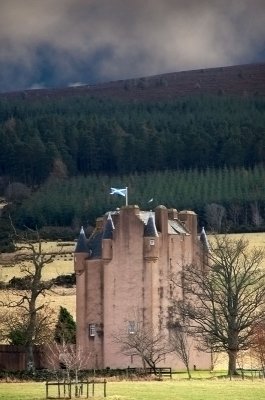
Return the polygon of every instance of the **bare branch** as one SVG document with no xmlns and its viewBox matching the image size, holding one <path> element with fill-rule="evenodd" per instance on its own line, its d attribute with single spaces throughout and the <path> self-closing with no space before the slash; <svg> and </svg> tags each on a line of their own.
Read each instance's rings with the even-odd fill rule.
<svg viewBox="0 0 265 400">
<path fill-rule="evenodd" d="M 132 356 L 133 355 L 139 356 L 142 360 L 144 369 L 147 364 L 156 374 L 156 366 L 158 362 L 164 359 L 165 355 L 173 351 L 173 350 L 165 336 L 164 331 L 160 331 L 154 327 L 146 323 L 140 319 L 134 321 L 125 321 L 125 325 L 123 330 L 119 330 L 119 332 L 113 334 L 113 338 L 114 342 L 120 344 L 123 354 Z M 133 322 L 133 326 L 127 328 Z"/>
<path fill-rule="evenodd" d="M 241 350 L 247 349 L 251 344 L 253 334 L 252 327 L 262 319 L 265 307 L 265 271 L 260 267 L 264 257 L 264 252 L 259 249 L 249 249 L 248 243 L 243 237 L 235 241 L 226 236 L 216 236 L 211 244 L 211 251 L 208 257 L 209 263 L 203 271 L 200 266 L 190 265 L 185 267 L 181 278 L 177 276 L 171 278 L 173 283 L 182 287 L 185 294 L 183 312 L 192 322 L 193 335 L 200 337 L 202 346 L 209 347 L 217 351 L 221 350 L 227 352 L 229 356 L 229 372 L 236 373 L 235 364 L 237 353 Z M 174 306 L 177 304 L 176 300 Z"/>
<path fill-rule="evenodd" d="M 36 334 L 38 323 L 38 319 L 44 309 L 44 304 L 39 304 L 38 300 L 41 296 L 45 296 L 46 291 L 50 289 L 52 285 L 52 281 L 44 282 L 42 278 L 43 271 L 47 264 L 51 263 L 55 259 L 55 254 L 44 253 L 41 239 L 38 231 L 36 228 L 35 230 L 27 228 L 23 232 L 19 232 L 18 233 L 10 217 L 10 222 L 13 233 L 13 239 L 16 251 L 13 261 L 15 264 L 20 263 L 20 269 L 26 282 L 26 290 L 20 290 L 12 291 L 13 297 L 10 301 L 3 302 L 3 305 L 10 307 L 8 308 L 17 309 L 24 316 L 25 334 L 25 343 L 27 350 L 27 361 L 34 369 L 33 346 L 36 342 Z"/>
</svg>

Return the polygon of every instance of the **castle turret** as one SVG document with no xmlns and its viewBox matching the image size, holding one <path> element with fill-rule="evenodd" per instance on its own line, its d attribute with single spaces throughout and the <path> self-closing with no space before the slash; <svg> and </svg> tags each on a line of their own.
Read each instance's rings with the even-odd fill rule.
<svg viewBox="0 0 265 400">
<path fill-rule="evenodd" d="M 167 235 L 168 233 L 168 211 L 166 207 L 162 205 L 160 205 L 155 208 L 155 221 L 158 231 L 162 233 L 163 235 Z"/>
<path fill-rule="evenodd" d="M 89 255 L 89 250 L 87 244 L 87 240 L 83 227 L 81 227 L 80 233 L 77 242 L 74 253 L 74 268 L 76 273 L 82 273 L 85 267 L 85 261 L 86 259 Z"/>
<path fill-rule="evenodd" d="M 147 222 L 147 223 L 144 228 L 144 247 L 143 251 L 144 259 L 151 261 L 154 261 L 158 259 L 159 251 L 159 238 L 154 218 L 152 213 L 151 212 Z"/>
<path fill-rule="evenodd" d="M 173 220 L 178 218 L 178 213 L 177 209 L 173 208 L 169 208 L 171 209 L 168 209 L 168 218 Z"/>
<path fill-rule="evenodd" d="M 113 248 L 112 244 L 113 240 L 113 232 L 115 228 L 113 222 L 112 218 L 110 213 L 108 213 L 108 217 L 104 227 L 102 239 L 102 259 L 106 261 L 110 261 L 112 259 L 113 253 Z"/>
</svg>

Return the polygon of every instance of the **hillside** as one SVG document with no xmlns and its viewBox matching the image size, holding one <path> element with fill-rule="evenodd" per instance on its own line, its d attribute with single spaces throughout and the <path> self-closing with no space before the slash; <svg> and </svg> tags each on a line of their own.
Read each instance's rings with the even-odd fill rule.
<svg viewBox="0 0 265 400">
<path fill-rule="evenodd" d="M 203 69 L 170 73 L 147 77 L 115 81 L 93 85 L 86 85 L 74 87 L 51 89 L 47 89 L 25 90 L 20 92 L 4 93 L 0 94 L 0 98 L 28 98 L 32 99 L 41 98 L 55 98 L 68 96 L 85 95 L 96 96 L 110 98 L 117 98 L 125 100 L 166 100 L 173 99 L 182 96 L 203 94 L 218 95 L 257 96 L 265 96 L 265 63 L 240 65 L 225 67 Z"/>
<path fill-rule="evenodd" d="M 81 225 L 93 224 L 96 217 L 106 211 L 106 207 L 119 205 L 117 199 L 109 200 L 109 187 L 129 186 L 131 200 L 145 208 L 148 198 L 154 197 L 157 204 L 163 204 L 169 207 L 190 207 L 196 210 L 203 221 L 210 222 L 205 214 L 208 206 L 214 203 L 221 205 L 225 215 L 223 229 L 262 230 L 265 221 L 264 200 L 265 126 L 265 63 L 249 65 L 181 72 L 123 81 L 111 82 L 99 85 L 49 90 L 34 90 L 0 95 L 0 193 L 13 203 L 10 211 L 17 226 L 44 227 L 69 227 L 74 230 Z M 5 241 L 7 236 L 5 232 L 7 222 L 1 217 L 0 240 Z M 73 232 L 69 233 L 65 239 L 73 238 Z M 54 234 L 48 238 L 59 237 Z"/>
</svg>

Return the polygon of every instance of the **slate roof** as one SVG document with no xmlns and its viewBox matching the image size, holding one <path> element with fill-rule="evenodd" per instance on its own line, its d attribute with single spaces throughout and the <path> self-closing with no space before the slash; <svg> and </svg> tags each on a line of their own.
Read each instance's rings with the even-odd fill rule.
<svg viewBox="0 0 265 400">
<path fill-rule="evenodd" d="M 149 217 L 146 224 L 145 223 L 144 230 L 144 237 L 157 237 L 158 235 L 157 229 L 156 227 L 154 218 L 152 213 L 150 213 Z"/>
<path fill-rule="evenodd" d="M 97 230 L 91 235 L 87 243 L 89 255 L 90 255 L 89 259 L 100 259 L 102 255 L 102 242 L 103 232 Z"/>
<path fill-rule="evenodd" d="M 115 229 L 113 221 L 110 213 L 108 213 L 108 217 L 104 227 L 103 236 L 102 238 L 105 239 L 112 239 L 113 237 L 113 230 Z"/>
<path fill-rule="evenodd" d="M 88 252 L 87 241 L 87 240 L 83 227 L 81 227 L 80 233 L 76 244 L 75 251 L 73 252 L 78 253 L 86 253 Z"/>
<path fill-rule="evenodd" d="M 168 222 L 168 234 L 175 234 L 173 235 L 179 234 L 183 234 L 187 235 L 191 234 L 189 232 L 181 222 L 180 220 L 176 219 L 169 219 Z M 147 225 L 149 220 L 150 216 L 152 216 L 155 224 L 155 212 L 151 211 L 150 212 L 144 211 L 140 211 L 139 218 L 143 221 L 145 225 Z M 150 236 L 148 235 L 144 233 L 144 236 Z M 147 228 L 145 226 L 145 232 Z M 157 232 L 156 225 L 155 227 L 155 228 Z M 159 206 L 162 207 L 164 206 Z"/>
<path fill-rule="evenodd" d="M 207 251 L 209 251 L 210 248 L 206 233 L 204 227 L 202 227 L 202 230 L 200 236 L 200 241 L 202 244 L 203 248 Z"/>
<path fill-rule="evenodd" d="M 171 234 L 184 234 L 189 235 L 189 233 L 188 231 L 179 220 L 173 219 L 175 220 L 169 220 L 168 223 L 168 233 Z"/>
</svg>

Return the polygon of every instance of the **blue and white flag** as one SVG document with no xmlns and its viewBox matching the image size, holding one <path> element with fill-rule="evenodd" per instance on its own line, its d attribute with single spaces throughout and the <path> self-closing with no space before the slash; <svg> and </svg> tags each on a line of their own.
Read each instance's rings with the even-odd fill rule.
<svg viewBox="0 0 265 400">
<path fill-rule="evenodd" d="M 111 189 L 111 193 L 109 194 L 118 194 L 125 197 L 127 194 L 127 188 L 122 189 L 112 188 Z"/>
</svg>

